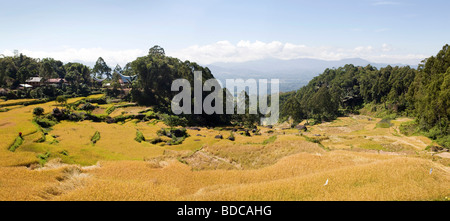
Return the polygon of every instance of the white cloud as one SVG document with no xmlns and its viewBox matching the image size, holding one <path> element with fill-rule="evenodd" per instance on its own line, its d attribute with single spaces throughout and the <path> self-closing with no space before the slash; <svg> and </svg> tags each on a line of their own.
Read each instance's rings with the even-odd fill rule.
<svg viewBox="0 0 450 221">
<path fill-rule="evenodd" d="M 188 60 L 206 65 L 217 62 L 242 62 L 272 58 L 286 60 L 302 58 L 309 58 L 325 60 L 337 60 L 349 58 L 360 58 L 379 63 L 399 63 L 415 65 L 425 58 L 430 56 L 419 54 L 406 54 L 398 52 L 392 45 L 386 44 L 378 46 L 369 45 L 350 48 L 342 48 L 322 46 L 318 47 L 314 47 L 301 44 L 285 43 L 278 41 L 267 42 L 257 41 L 252 42 L 242 40 L 235 44 L 228 41 L 219 41 L 215 43 L 204 45 L 195 45 L 176 51 L 166 51 L 168 56 L 176 57 L 182 60 Z M 94 63 L 101 56 L 112 69 L 116 64 L 120 64 L 122 67 L 127 63 L 147 54 L 146 50 L 137 49 L 123 50 L 111 50 L 99 48 L 85 48 L 77 49 L 68 47 L 58 51 L 43 51 L 21 50 L 19 52 L 31 57 L 40 58 L 51 57 L 66 62 L 73 62 Z M 0 53 L 9 56 L 13 55 L 13 51 L 6 50 Z"/>
<path fill-rule="evenodd" d="M 337 60 L 349 58 L 362 58 L 374 62 L 391 63 L 418 64 L 424 58 L 429 57 L 421 54 L 404 54 L 396 53 L 395 49 L 390 44 L 384 44 L 377 47 L 369 45 L 367 46 L 359 46 L 354 48 L 318 47 L 312 47 L 304 45 L 298 45 L 290 43 L 284 43 L 276 41 L 266 43 L 259 41 L 252 42 L 248 41 L 240 41 L 236 44 L 226 41 L 221 41 L 203 46 L 196 45 L 168 54 L 171 56 L 179 58 L 183 60 L 189 60 L 204 64 L 209 64 L 217 62 L 241 62 L 271 58 L 281 59 L 286 60 L 302 58 L 309 58 L 327 60 Z"/>
<path fill-rule="evenodd" d="M 384 52 L 389 52 L 393 50 L 392 46 L 385 43 L 382 45 L 382 49 L 380 49 Z"/>
</svg>

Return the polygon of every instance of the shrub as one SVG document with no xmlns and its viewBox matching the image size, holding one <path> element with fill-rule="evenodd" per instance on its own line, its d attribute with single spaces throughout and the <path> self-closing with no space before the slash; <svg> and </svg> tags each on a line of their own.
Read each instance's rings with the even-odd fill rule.
<svg viewBox="0 0 450 221">
<path fill-rule="evenodd" d="M 136 136 L 135 140 L 140 143 L 143 141 L 145 141 L 145 138 L 142 132 L 138 130 L 136 132 Z"/>
<path fill-rule="evenodd" d="M 117 122 L 115 120 L 115 119 L 109 116 L 107 116 L 105 120 L 107 124 L 108 123 L 109 124 Z"/>
<path fill-rule="evenodd" d="M 44 109 L 41 107 L 37 107 L 33 109 L 33 114 L 36 116 L 40 116 L 44 113 Z"/>
<path fill-rule="evenodd" d="M 227 139 L 231 141 L 235 141 L 235 138 L 233 133 L 231 130 L 230 135 Z"/>
<path fill-rule="evenodd" d="M 161 114 L 159 117 L 166 125 L 172 128 L 178 126 L 186 126 L 188 121 L 187 120 L 186 118 L 182 117 L 174 116 L 176 115 Z"/>
<path fill-rule="evenodd" d="M 47 151 L 45 154 L 38 154 L 37 157 L 39 161 L 39 163 L 41 166 L 45 166 L 44 165 L 47 161 L 47 160 L 50 156 L 50 152 Z"/>
<path fill-rule="evenodd" d="M 107 102 L 106 97 L 102 97 L 98 98 L 92 98 L 87 100 L 87 102 L 101 104 L 107 104 Z"/>
<path fill-rule="evenodd" d="M 446 135 L 448 136 L 443 136 L 438 138 L 438 139 L 435 141 L 439 144 L 447 148 L 450 148 L 450 135 Z"/>
<path fill-rule="evenodd" d="M 105 112 L 109 115 L 110 114 L 116 109 L 116 106 L 113 105 L 113 106 L 108 107 Z"/>
<path fill-rule="evenodd" d="M 68 156 L 69 154 L 67 150 L 64 150 L 59 153 L 65 156 Z"/>
<path fill-rule="evenodd" d="M 67 103 L 67 98 L 64 96 L 59 96 L 56 98 L 56 102 L 62 105 L 68 104 Z"/>
<path fill-rule="evenodd" d="M 388 118 L 384 118 L 379 122 L 377 123 L 377 127 L 382 128 L 388 128 L 392 126 L 391 121 L 390 123 L 391 119 L 390 117 L 386 117 Z"/>
<path fill-rule="evenodd" d="M 172 129 L 167 128 L 163 128 L 157 131 L 157 133 L 158 136 L 166 136 L 171 138 L 175 136 L 176 137 L 180 137 L 187 136 L 185 137 L 190 136 L 187 134 L 187 130 L 184 128 L 176 129 L 172 128 Z"/>
<path fill-rule="evenodd" d="M 96 131 L 92 137 L 91 140 L 91 141 L 94 145 L 99 139 L 100 141 L 100 132 L 98 131 Z"/>
<path fill-rule="evenodd" d="M 88 115 L 88 117 L 87 115 L 88 119 L 93 121 L 94 122 L 101 122 L 106 121 L 106 116 L 104 115 Z"/>
<path fill-rule="evenodd" d="M 24 139 L 22 138 L 24 137 L 19 136 L 17 137 L 16 138 L 13 144 L 13 145 L 10 146 L 9 151 L 13 152 L 22 144 Z"/>
<path fill-rule="evenodd" d="M 128 115 L 124 116 L 125 115 L 118 115 L 120 116 L 116 116 L 114 119 L 115 122 L 123 122 L 128 119 L 132 119 L 136 116 L 132 115 Z"/>
<path fill-rule="evenodd" d="M 160 129 L 162 130 L 157 131 L 157 135 L 160 136 L 166 136 L 171 138 L 173 139 L 167 142 L 168 145 L 177 145 L 182 143 L 186 137 L 189 137 L 189 134 L 187 133 L 185 128 L 178 129 L 170 128 L 172 129 L 165 128 Z"/>
<path fill-rule="evenodd" d="M 399 128 L 400 132 L 404 134 L 405 135 L 409 136 L 414 134 L 418 132 L 419 130 L 418 124 L 414 121 L 409 121 L 411 122 L 405 122 L 401 124 Z"/>
<path fill-rule="evenodd" d="M 69 110 L 62 108 L 64 109 L 54 108 L 52 111 L 52 115 L 55 119 L 59 121 L 64 120 L 69 118 L 70 112 Z"/>
<path fill-rule="evenodd" d="M 40 126 L 44 128 L 48 128 L 54 126 L 57 122 L 54 121 L 47 118 L 35 118 L 34 121 Z"/>
<path fill-rule="evenodd" d="M 185 136 L 181 137 L 174 137 L 176 136 L 172 137 L 172 140 L 168 141 L 167 144 L 172 145 L 178 145 L 182 143 L 185 139 L 186 138 Z"/>
<path fill-rule="evenodd" d="M 155 138 L 151 140 L 150 139 L 150 143 L 155 144 L 160 143 L 165 141 L 159 137 L 158 137 L 156 138 Z"/>
<path fill-rule="evenodd" d="M 85 110 L 86 112 L 90 114 L 96 107 L 97 106 L 95 106 L 88 102 L 89 103 L 84 103 L 86 104 L 82 105 L 81 110 Z"/>
<path fill-rule="evenodd" d="M 68 115 L 68 119 L 71 121 L 79 121 L 84 119 L 84 116 L 80 113 L 72 113 Z"/>
</svg>

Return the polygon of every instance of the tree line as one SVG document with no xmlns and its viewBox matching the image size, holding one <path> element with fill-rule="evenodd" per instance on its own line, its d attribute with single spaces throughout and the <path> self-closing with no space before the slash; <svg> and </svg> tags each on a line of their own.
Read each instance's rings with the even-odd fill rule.
<svg viewBox="0 0 450 221">
<path fill-rule="evenodd" d="M 357 113 L 359 109 L 365 106 L 372 105 L 375 112 L 381 110 L 398 115 L 415 117 L 418 129 L 425 132 L 429 137 L 439 140 L 442 145 L 450 146 L 450 68 L 450 53 L 449 46 L 445 45 L 437 55 L 426 59 L 415 69 L 408 66 L 404 67 L 395 67 L 389 66 L 378 69 L 372 66 L 358 67 L 350 64 L 343 67 L 328 69 L 294 93 L 282 94 L 280 99 L 281 103 L 281 119 L 285 120 L 289 118 L 298 123 L 306 119 L 311 119 L 315 122 L 330 121 L 348 113 Z"/>
<path fill-rule="evenodd" d="M 59 95 L 84 96 L 90 94 L 97 85 L 95 79 L 102 79 L 106 76 L 107 82 L 117 82 L 119 79 L 119 74 L 128 75 L 133 75 L 131 68 L 131 63 L 129 63 L 123 68 L 118 65 L 112 70 L 100 56 L 92 69 L 84 64 L 74 62 L 70 62 L 65 64 L 61 61 L 50 58 L 46 58 L 40 59 L 32 58 L 22 54 L 12 56 L 4 56 L 0 57 L 0 88 L 3 88 L 0 95 L 7 99 L 26 98 L 44 98 L 55 97 Z M 28 90 L 15 90 L 20 88 L 20 84 L 24 84 L 32 77 L 41 77 L 41 83 L 45 82 L 49 79 L 56 78 L 65 79 L 68 84 L 60 84 L 59 87 L 44 86 L 35 88 Z M 9 92 L 4 91 L 9 89 Z"/>
</svg>

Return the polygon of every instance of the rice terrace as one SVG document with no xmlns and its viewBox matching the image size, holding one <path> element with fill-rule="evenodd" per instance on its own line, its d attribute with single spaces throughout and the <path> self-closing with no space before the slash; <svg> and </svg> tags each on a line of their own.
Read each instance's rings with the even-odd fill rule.
<svg viewBox="0 0 450 221">
<path fill-rule="evenodd" d="M 151 143 L 159 137 L 156 132 L 167 125 L 157 119 L 148 120 L 128 119 L 119 123 L 94 122 L 90 120 L 75 122 L 63 121 L 49 128 L 42 128 L 32 121 L 34 107 L 42 107 L 46 113 L 61 106 L 55 101 L 25 106 L 19 104 L 31 100 L 16 100 L 17 103 L 0 113 L 0 131 L 2 135 L 0 179 L 0 199 L 5 200 L 447 200 L 450 192 L 448 153 L 433 154 L 427 147 L 432 144 L 431 140 L 423 136 L 405 136 L 399 129 L 401 123 L 413 121 L 407 118 L 399 118 L 391 121 L 392 125 L 386 128 L 376 126 L 383 119 L 361 115 L 354 115 L 339 118 L 332 122 L 315 125 L 303 131 L 280 124 L 272 128 L 258 127 L 258 135 L 245 136 L 244 132 L 234 132 L 228 128 L 200 128 L 186 129 L 189 136 L 180 145 L 167 145 L 163 142 Z M 95 113 L 107 115 L 107 108 L 118 107 L 108 115 L 114 116 L 121 112 L 125 117 L 142 113 L 146 116 L 152 116 L 152 108 L 135 106 L 121 107 L 129 103 L 98 104 Z M 104 94 L 67 99 L 67 105 L 94 98 L 99 100 Z M 18 135 L 18 131 L 22 132 L 23 141 L 14 151 L 10 150 Z M 227 138 L 232 133 L 235 141 L 215 138 L 218 134 Z M 143 135 L 146 141 L 136 142 L 137 131 Z M 100 135 L 95 144 L 91 139 L 97 131 Z M 12 104 L 6 101 L 0 104 Z"/>
</svg>

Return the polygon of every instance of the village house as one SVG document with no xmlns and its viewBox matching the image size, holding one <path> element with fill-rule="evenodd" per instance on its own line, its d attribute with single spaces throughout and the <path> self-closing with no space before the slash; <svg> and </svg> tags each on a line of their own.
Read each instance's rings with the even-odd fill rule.
<svg viewBox="0 0 450 221">
<path fill-rule="evenodd" d="M 25 81 L 25 83 L 32 86 L 33 87 L 37 87 L 41 86 L 42 77 L 33 77 L 29 78 L 29 79 Z"/>
<path fill-rule="evenodd" d="M 53 78 L 49 79 L 44 82 L 42 82 L 42 77 L 32 77 L 27 80 L 26 80 L 24 85 L 27 85 L 24 87 L 30 87 L 28 86 L 37 87 L 45 85 L 57 86 L 61 84 L 68 84 L 68 82 L 63 78 Z"/>
</svg>

